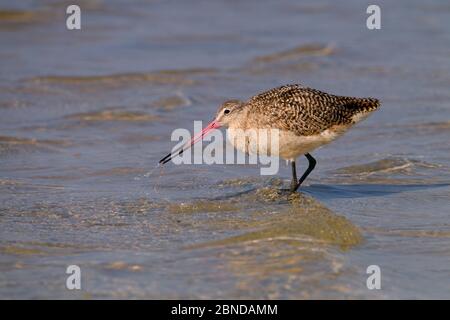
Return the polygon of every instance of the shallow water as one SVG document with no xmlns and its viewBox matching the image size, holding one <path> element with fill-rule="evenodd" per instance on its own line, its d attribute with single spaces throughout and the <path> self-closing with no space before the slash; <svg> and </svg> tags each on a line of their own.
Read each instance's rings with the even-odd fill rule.
<svg viewBox="0 0 450 320">
<path fill-rule="evenodd" d="M 382 30 L 370 31 L 365 28 L 366 5 L 354 0 L 339 5 L 334 1 L 267 1 L 262 7 L 258 1 L 210 1 L 190 2 L 138 1 L 132 6 L 123 1 L 81 1 L 82 31 L 66 31 L 64 17 L 65 1 L 0 1 L 0 257 L 0 298 L 288 298 L 450 298 L 450 40 L 450 7 L 439 1 L 410 1 L 382 2 Z M 300 83 L 336 94 L 377 97 L 383 102 L 380 110 L 332 144 L 313 153 L 319 164 L 296 196 L 278 190 L 288 184 L 290 169 L 281 162 L 281 172 L 275 177 L 260 176 L 257 165 L 190 165 L 155 168 L 156 162 L 174 146 L 169 137 L 174 128 L 193 129 L 193 120 L 210 121 L 220 103 L 229 98 L 245 99 L 254 94 L 285 83 Z M 82 271 L 82 291 L 69 291 L 65 287 L 67 265 L 78 264 Z M 379 264 L 382 272 L 382 290 L 366 289 L 366 267 Z M 298 171 L 305 167 L 307 161 L 300 158 Z"/>
</svg>

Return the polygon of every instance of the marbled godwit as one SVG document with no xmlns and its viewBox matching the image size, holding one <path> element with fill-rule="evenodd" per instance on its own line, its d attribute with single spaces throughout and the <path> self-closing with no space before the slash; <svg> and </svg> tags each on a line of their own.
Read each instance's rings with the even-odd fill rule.
<svg viewBox="0 0 450 320">
<path fill-rule="evenodd" d="M 332 141 L 341 135 L 353 125 L 367 117 L 370 113 L 379 107 L 379 100 L 371 98 L 359 98 L 334 95 L 298 85 L 285 85 L 259 94 L 244 102 L 237 100 L 229 100 L 222 104 L 217 113 L 215 119 L 188 143 L 161 159 L 159 163 L 163 164 L 171 160 L 174 155 L 182 153 L 202 138 L 211 130 L 223 126 L 227 127 L 231 143 L 237 148 L 247 153 L 252 150 L 257 153 L 261 150 L 257 138 L 248 137 L 244 144 L 236 144 L 236 139 L 239 131 L 251 129 L 264 129 L 268 130 L 277 129 L 279 136 L 279 145 L 278 156 L 291 162 L 292 176 L 290 191 L 295 192 L 315 167 L 316 161 L 309 153 L 315 149 Z M 310 164 L 299 180 L 297 178 L 295 161 L 300 155 L 304 155 Z"/>
</svg>

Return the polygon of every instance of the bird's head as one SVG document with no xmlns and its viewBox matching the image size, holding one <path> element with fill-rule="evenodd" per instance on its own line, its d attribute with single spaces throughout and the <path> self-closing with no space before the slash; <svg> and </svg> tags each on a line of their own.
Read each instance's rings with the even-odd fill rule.
<svg viewBox="0 0 450 320">
<path fill-rule="evenodd" d="M 176 155 L 181 155 L 185 151 L 189 149 L 194 144 L 201 140 L 211 131 L 215 129 L 219 128 L 223 126 L 228 127 L 230 123 L 237 120 L 240 113 L 244 104 L 238 100 L 228 100 L 222 104 L 218 111 L 214 120 L 210 123 L 200 132 L 195 135 L 192 139 L 169 154 L 159 161 L 160 165 L 168 162 Z"/>
<path fill-rule="evenodd" d="M 221 105 L 216 113 L 215 122 L 221 126 L 228 127 L 229 124 L 237 119 L 238 116 L 241 111 L 243 106 L 243 102 L 238 100 L 228 100 Z"/>
</svg>

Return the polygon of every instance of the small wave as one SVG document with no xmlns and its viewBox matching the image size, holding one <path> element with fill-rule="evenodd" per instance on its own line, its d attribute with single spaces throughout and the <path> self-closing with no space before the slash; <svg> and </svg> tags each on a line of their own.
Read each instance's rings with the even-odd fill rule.
<svg viewBox="0 0 450 320">
<path fill-rule="evenodd" d="M 59 147 L 68 147 L 74 144 L 70 141 L 66 140 L 50 140 L 31 138 L 23 138 L 11 136 L 0 136 L 0 155 L 14 154 L 18 152 L 24 151 L 47 150 L 47 151 L 58 150 Z"/>
<path fill-rule="evenodd" d="M 159 117 L 142 112 L 132 111 L 110 110 L 105 110 L 101 111 L 98 111 L 74 114 L 64 117 L 69 120 L 88 121 L 154 121 L 159 119 Z"/>
<path fill-rule="evenodd" d="M 267 63 L 274 62 L 282 60 L 291 59 L 307 56 L 328 56 L 334 54 L 336 50 L 335 46 L 328 44 L 329 45 L 315 44 L 306 44 L 287 50 L 267 55 L 257 57 L 252 60 L 255 62 L 262 62 Z"/>
<path fill-rule="evenodd" d="M 223 202 L 207 200 L 200 200 L 188 203 L 181 203 L 173 204 L 169 205 L 167 209 L 170 213 L 179 214 L 193 214 L 198 213 L 225 212 L 236 211 L 240 208 L 234 204 L 227 202 Z"/>
<path fill-rule="evenodd" d="M 90 85 L 94 84 L 99 85 L 114 86 L 131 84 L 136 83 L 148 83 L 166 85 L 164 84 L 183 85 L 192 85 L 198 83 L 198 80 L 192 78 L 193 76 L 213 73 L 215 71 L 211 69 L 200 69 L 161 70 L 153 72 L 135 73 L 126 73 L 106 75 L 67 76 L 56 76 L 58 75 L 41 76 L 25 79 L 25 82 L 29 82 L 38 84 L 79 85 Z"/>
<path fill-rule="evenodd" d="M 144 169 L 132 167 L 116 167 L 108 169 L 100 170 L 93 172 L 89 173 L 89 176 L 112 176 L 123 175 L 138 174 L 142 174 L 147 171 Z"/>
<path fill-rule="evenodd" d="M 365 231 L 376 234 L 391 236 L 409 237 L 428 238 L 450 238 L 450 231 L 430 230 L 385 230 L 377 228 L 366 228 Z"/>
<path fill-rule="evenodd" d="M 349 175 L 370 175 L 378 173 L 395 173 L 408 174 L 414 172 L 418 168 L 422 168 L 429 169 L 438 168 L 438 165 L 412 159 L 396 158 L 386 158 L 373 162 L 365 164 L 359 165 L 355 165 L 342 168 L 335 171 L 336 174 Z"/>
<path fill-rule="evenodd" d="M 38 15 L 37 13 L 32 11 L 12 10 L 0 10 L 0 22 L 5 23 L 3 22 L 12 23 L 27 23 L 32 22 L 37 20 Z"/>
<path fill-rule="evenodd" d="M 443 122 L 435 122 L 423 123 L 414 125 L 414 128 L 421 130 L 440 130 L 438 131 L 445 130 L 450 130 L 450 121 L 445 121 Z"/>
<path fill-rule="evenodd" d="M 179 107 L 189 106 L 192 105 L 192 101 L 181 93 L 182 92 L 176 92 L 175 95 L 174 95 L 163 97 L 151 103 L 151 106 L 156 108 L 160 108 L 169 111 Z"/>
</svg>

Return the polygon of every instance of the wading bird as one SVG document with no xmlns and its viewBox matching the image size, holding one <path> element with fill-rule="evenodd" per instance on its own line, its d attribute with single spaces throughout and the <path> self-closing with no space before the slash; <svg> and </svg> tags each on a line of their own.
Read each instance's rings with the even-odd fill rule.
<svg viewBox="0 0 450 320">
<path fill-rule="evenodd" d="M 159 161 L 160 164 L 164 164 L 171 160 L 175 155 L 180 155 L 212 130 L 221 127 L 227 127 L 231 143 L 237 148 L 248 153 L 250 149 L 257 153 L 262 150 L 257 136 L 248 136 L 243 144 L 235 143 L 237 132 L 250 129 L 276 129 L 279 136 L 278 156 L 291 162 L 292 176 L 290 187 L 291 192 L 295 192 L 315 167 L 316 161 L 309 153 L 315 149 L 332 141 L 344 133 L 352 126 L 365 118 L 380 105 L 379 100 L 372 98 L 359 98 L 333 95 L 313 89 L 294 84 L 275 88 L 257 95 L 244 102 L 237 100 L 229 100 L 222 104 L 218 111 L 214 120 L 198 134 L 193 137 L 188 143 L 175 150 Z M 309 163 L 308 167 L 298 181 L 297 177 L 295 160 L 301 155 L 305 155 Z"/>
</svg>

